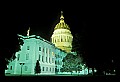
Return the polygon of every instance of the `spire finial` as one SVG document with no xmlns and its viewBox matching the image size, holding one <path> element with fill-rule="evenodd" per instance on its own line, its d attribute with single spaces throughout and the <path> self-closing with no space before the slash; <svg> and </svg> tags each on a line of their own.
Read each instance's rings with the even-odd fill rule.
<svg viewBox="0 0 120 82">
<path fill-rule="evenodd" d="M 64 22 L 63 11 L 61 11 L 60 23 Z"/>
<path fill-rule="evenodd" d="M 60 19 L 64 19 L 63 15 L 63 11 L 61 11 L 61 15 Z"/>
<path fill-rule="evenodd" d="M 27 36 L 29 36 L 30 28 L 30 26 L 27 31 Z"/>
</svg>

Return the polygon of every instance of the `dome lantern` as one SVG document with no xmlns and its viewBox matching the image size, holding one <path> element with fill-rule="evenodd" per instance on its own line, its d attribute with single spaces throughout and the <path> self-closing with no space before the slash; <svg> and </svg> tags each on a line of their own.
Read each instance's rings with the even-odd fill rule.
<svg viewBox="0 0 120 82">
<path fill-rule="evenodd" d="M 65 23 L 63 13 L 63 11 L 61 11 L 61 13 L 60 22 L 55 26 L 54 30 L 59 29 L 66 29 L 70 30 L 69 26 Z"/>
</svg>

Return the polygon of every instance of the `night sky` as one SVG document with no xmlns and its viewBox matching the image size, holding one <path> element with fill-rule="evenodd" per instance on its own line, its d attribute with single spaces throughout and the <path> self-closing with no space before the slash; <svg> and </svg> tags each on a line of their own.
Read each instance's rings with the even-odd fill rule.
<svg viewBox="0 0 120 82">
<path fill-rule="evenodd" d="M 30 35 L 39 35 L 44 38 L 48 40 L 50 40 L 50 38 L 53 32 L 53 30 L 55 26 L 59 21 L 61 9 L 63 12 L 64 19 L 67 25 L 68 24 L 70 28 L 73 35 L 76 33 L 86 32 L 89 35 L 95 35 L 95 37 L 100 36 L 98 37 L 103 37 L 104 35 L 107 37 L 111 37 L 112 34 L 111 33 L 113 30 L 117 22 L 115 20 L 117 12 L 116 9 L 117 7 L 112 4 L 99 4 L 101 3 L 92 4 L 84 3 L 84 4 L 81 2 L 77 3 L 66 3 L 58 2 L 56 3 L 49 4 L 41 3 L 33 3 L 29 4 L 23 3 L 25 4 L 20 4 L 20 3 L 8 6 L 3 6 L 3 12 L 2 10 L 3 15 L 0 16 L 4 19 L 2 20 L 6 26 L 7 25 L 5 28 L 10 29 L 17 29 L 18 33 L 19 34 L 26 35 L 28 29 L 30 26 Z"/>
<path fill-rule="evenodd" d="M 13 2 L 13 4 L 10 0 L 11 3 L 7 2 L 6 3 L 1 5 L 0 14 L 0 34 L 2 38 L 0 40 L 0 45 L 4 46 L 0 48 L 6 47 L 11 48 L 12 44 L 15 44 L 13 39 L 14 33 L 17 34 L 15 33 L 27 36 L 27 31 L 30 26 L 30 35 L 37 35 L 49 41 L 54 29 L 55 25 L 60 22 L 59 21 L 60 17 L 60 12 L 63 11 L 63 15 L 64 17 L 65 23 L 69 25 L 71 32 L 73 35 L 73 40 L 75 35 L 75 34 L 79 34 L 82 38 L 82 42 L 79 41 L 78 43 L 83 44 L 82 48 L 80 49 L 83 49 L 83 53 L 85 50 L 85 54 L 89 55 L 91 61 L 93 57 L 93 60 L 95 56 L 99 59 L 98 57 L 101 57 L 100 60 L 106 56 L 105 58 L 113 57 L 116 57 L 116 59 L 120 60 L 119 57 L 120 57 L 118 53 L 119 31 L 119 26 L 120 28 L 119 21 L 119 11 L 118 2 L 114 3 L 113 1 L 111 2 L 103 1 L 105 2 L 98 2 L 100 1 L 94 2 L 84 2 L 84 3 L 78 0 L 78 2 L 73 2 L 73 0 L 69 0 L 68 2 L 64 1 L 60 1 L 56 0 L 57 2 L 50 3 L 51 0 L 44 2 L 44 3 L 40 1 L 35 3 L 32 0 L 30 4 L 30 0 L 26 3 L 27 2 L 22 2 L 18 1 L 17 3 Z M 95 62 L 94 59 L 93 62 Z"/>
</svg>

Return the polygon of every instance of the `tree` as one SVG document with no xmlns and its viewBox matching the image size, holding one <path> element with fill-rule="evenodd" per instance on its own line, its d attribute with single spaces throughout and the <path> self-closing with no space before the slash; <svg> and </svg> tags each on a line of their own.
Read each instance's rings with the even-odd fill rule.
<svg viewBox="0 0 120 82">
<path fill-rule="evenodd" d="M 81 60 L 80 56 L 76 55 L 71 54 L 73 53 L 68 53 L 66 57 L 64 58 L 63 59 L 63 67 L 61 69 L 62 72 L 71 72 L 71 75 L 73 71 L 80 71 L 82 68 L 80 64 L 82 64 L 82 58 Z"/>
<path fill-rule="evenodd" d="M 1 42 L 0 55 L 1 55 L 0 58 L 0 75 L 3 76 L 5 75 L 5 69 L 7 69 L 7 65 L 8 65 L 10 61 L 12 61 L 16 58 L 15 53 L 19 51 L 20 49 L 21 51 L 20 46 L 21 44 L 22 46 L 23 42 L 20 38 L 20 37 L 16 35 L 18 34 L 13 34 L 10 38 L 11 39 L 5 38 L 7 37 L 2 37 L 2 39 L 0 39 L 4 41 L 1 41 Z"/>
<path fill-rule="evenodd" d="M 35 68 L 35 74 L 41 73 L 41 69 L 40 65 L 39 60 L 37 60 Z"/>
<path fill-rule="evenodd" d="M 79 53 L 79 55 L 83 53 L 83 49 L 82 46 L 83 48 L 82 39 L 83 38 L 79 33 L 75 33 L 77 34 L 74 34 L 74 36 L 72 44 L 73 48 L 72 46 L 72 51 L 77 52 L 78 55 Z"/>
<path fill-rule="evenodd" d="M 84 37 L 80 39 L 82 39 L 80 43 L 82 43 L 83 47 L 82 51 L 86 53 L 82 53 L 83 60 L 85 61 L 87 66 L 89 67 L 87 68 L 92 68 L 94 71 L 94 67 L 97 71 L 97 73 L 95 74 L 101 75 L 99 74 L 103 74 L 103 73 L 107 68 L 107 70 L 111 68 L 112 64 L 111 66 L 108 65 L 110 65 L 109 63 L 113 60 L 114 60 L 113 64 L 117 63 L 115 64 L 117 65 L 113 65 L 114 68 L 119 69 L 119 66 L 120 68 L 118 61 L 119 63 L 120 58 L 116 52 L 117 50 L 116 51 L 114 44 L 115 46 L 116 41 L 115 40 L 116 35 L 114 36 L 114 34 L 115 33 L 111 33 L 113 29 L 112 28 L 108 28 L 106 27 L 111 27 L 112 23 L 110 24 L 111 21 L 107 22 L 106 23 L 106 24 L 101 23 L 101 21 L 93 21 L 95 20 L 91 21 L 95 23 L 90 23 L 90 20 L 87 24 L 87 26 L 88 27 L 84 28 L 84 32 L 80 34 L 79 33 L 78 39 L 81 35 L 82 36 Z M 110 26 L 105 26 L 105 25 L 109 25 Z M 104 21 L 103 19 L 100 20 Z M 78 46 L 78 47 L 82 48 L 79 46 Z M 80 49 L 79 50 L 80 52 Z"/>
<path fill-rule="evenodd" d="M 20 45 L 23 45 L 23 42 L 17 34 L 16 33 L 14 34 L 8 34 L 11 35 L 10 39 L 6 38 L 8 37 L 3 36 L 1 40 L 2 40 L 0 43 L 1 46 L 0 51 L 0 56 L 1 54 L 0 59 L 0 76 L 5 76 L 5 69 L 7 69 L 7 65 L 10 64 L 8 63 L 14 60 L 16 58 L 15 53 L 21 50 Z"/>
<path fill-rule="evenodd" d="M 15 53 L 19 51 L 21 47 L 19 46 L 23 44 L 23 42 L 18 35 L 19 34 L 19 30 L 17 29 L 18 27 L 16 23 L 15 16 L 14 16 L 9 13 L 10 14 L 5 14 L 4 12 L 4 16 L 2 13 L 0 17 L 2 22 L 1 25 L 0 34 L 1 38 L 0 36 L 0 76 L 5 76 L 5 69 L 7 69 L 7 66 L 11 60 L 12 62 L 16 57 L 15 58 Z"/>
<path fill-rule="evenodd" d="M 115 28 L 117 24 L 115 20 L 113 22 L 113 19 L 108 17 L 108 18 L 102 15 L 100 15 L 96 14 L 95 16 L 91 15 L 91 17 L 87 17 L 87 19 L 84 18 L 82 22 L 84 22 L 83 24 L 83 26 L 81 25 L 78 31 L 78 32 L 74 32 L 76 33 L 73 39 L 73 50 L 76 50 L 77 53 L 82 53 L 83 60 L 86 64 L 89 70 L 89 68 L 92 68 L 94 71 L 94 67 L 99 73 L 97 74 L 103 74 L 103 71 L 108 70 L 112 67 L 112 69 L 114 68 L 116 72 L 116 74 L 120 75 L 120 57 L 118 54 L 118 50 L 119 51 L 117 48 L 118 43 L 118 37 L 119 33 L 117 29 Z M 112 60 L 114 60 L 113 65 L 109 66 Z M 87 21 L 85 22 L 83 21 Z"/>
<path fill-rule="evenodd" d="M 77 68 L 78 74 L 79 76 L 79 74 L 82 69 L 82 65 L 79 61 L 78 64 L 76 68 Z"/>
</svg>

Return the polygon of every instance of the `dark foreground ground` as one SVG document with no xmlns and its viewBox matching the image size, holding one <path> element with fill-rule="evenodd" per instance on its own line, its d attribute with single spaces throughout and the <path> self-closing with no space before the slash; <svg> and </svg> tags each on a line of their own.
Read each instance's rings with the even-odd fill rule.
<svg viewBox="0 0 120 82">
<path fill-rule="evenodd" d="M 2 78 L 0 78 L 0 80 L 1 80 L 5 81 L 3 80 L 8 81 L 24 81 L 28 82 L 29 81 L 38 82 L 42 81 L 40 82 L 45 81 L 57 81 L 55 82 L 60 81 L 68 81 L 66 82 L 71 81 L 69 82 L 74 81 L 119 81 L 120 79 L 120 77 L 118 76 L 109 75 L 107 76 L 89 76 L 91 75 L 87 76 L 89 75 L 79 76 L 46 76 L 42 75 L 44 76 L 40 75 L 42 76 L 6 76 Z"/>
</svg>

